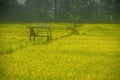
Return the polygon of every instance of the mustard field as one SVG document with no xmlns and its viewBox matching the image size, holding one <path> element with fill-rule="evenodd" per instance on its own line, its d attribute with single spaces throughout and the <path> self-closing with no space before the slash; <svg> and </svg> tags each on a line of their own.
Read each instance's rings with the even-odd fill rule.
<svg viewBox="0 0 120 80">
<path fill-rule="evenodd" d="M 81 27 L 79 23 L 77 29 L 80 33 L 75 35 L 73 34 L 70 35 L 71 32 L 70 27 L 74 25 L 71 23 L 32 23 L 30 24 L 0 24 L 0 80 L 120 80 L 120 24 L 83 24 Z M 29 26 L 35 26 L 44 25 L 52 27 L 52 40 L 48 42 L 46 42 L 46 38 L 37 38 L 36 42 L 32 41 L 29 41 Z"/>
</svg>

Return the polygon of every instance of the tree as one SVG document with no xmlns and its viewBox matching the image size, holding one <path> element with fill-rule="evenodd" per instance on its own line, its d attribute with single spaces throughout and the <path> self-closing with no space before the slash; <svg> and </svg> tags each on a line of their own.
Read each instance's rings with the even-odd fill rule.
<svg viewBox="0 0 120 80">
<path fill-rule="evenodd" d="M 118 0 L 101 0 L 102 7 L 104 8 L 104 13 L 106 20 L 108 20 L 110 22 L 116 22 L 120 21 L 120 14 L 119 16 L 120 12 L 120 9 L 119 11 L 120 5 L 120 1 Z"/>
<path fill-rule="evenodd" d="M 77 25 L 77 23 L 85 23 L 106 22 L 104 23 L 111 22 L 119 22 L 120 20 L 120 9 L 119 11 L 120 5 L 120 1 L 118 0 L 25 0 L 27 1 L 23 4 L 18 4 L 17 0 L 0 0 L 0 20 L 2 21 L 25 22 L 31 22 L 50 21 L 68 22 L 73 22 L 75 28 Z"/>
<path fill-rule="evenodd" d="M 50 16 L 49 13 L 50 15 L 50 9 L 52 5 L 51 4 L 51 0 L 28 0 L 26 3 L 26 8 L 28 15 L 29 13 L 28 18 L 32 21 L 37 21 L 35 22 L 44 21 L 48 21 L 48 20 Z"/>
<path fill-rule="evenodd" d="M 0 13 L 1 21 L 8 22 L 12 21 L 17 20 L 16 17 L 17 12 L 18 14 L 18 4 L 16 0 L 0 0 Z"/>
<path fill-rule="evenodd" d="M 71 10 L 69 12 L 69 18 L 70 18 L 74 25 L 72 28 L 72 34 L 79 34 L 79 30 L 77 30 L 77 24 L 81 17 L 81 11 L 83 6 L 84 5 L 80 3 L 82 3 L 82 0 L 70 0 L 70 1 L 69 5 Z M 81 4 L 82 5 L 80 5 L 80 4 Z"/>
</svg>

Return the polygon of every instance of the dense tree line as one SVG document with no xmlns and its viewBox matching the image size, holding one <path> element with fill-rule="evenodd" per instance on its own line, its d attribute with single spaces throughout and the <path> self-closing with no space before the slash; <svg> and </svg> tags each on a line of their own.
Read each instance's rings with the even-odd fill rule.
<svg viewBox="0 0 120 80">
<path fill-rule="evenodd" d="M 17 0 L 0 0 L 0 22 L 43 22 L 51 22 L 49 21 L 58 22 L 73 22 L 90 23 L 115 23 L 115 22 L 119 23 L 120 21 L 120 1 L 118 0 L 25 0 L 27 1 L 23 4 L 18 4 Z"/>
</svg>

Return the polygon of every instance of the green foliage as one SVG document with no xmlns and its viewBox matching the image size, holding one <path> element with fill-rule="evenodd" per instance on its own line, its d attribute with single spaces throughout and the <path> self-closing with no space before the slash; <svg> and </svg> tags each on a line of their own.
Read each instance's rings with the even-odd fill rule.
<svg viewBox="0 0 120 80">
<path fill-rule="evenodd" d="M 98 23 L 102 22 L 107 23 L 112 23 L 114 22 L 119 23 L 120 19 L 119 13 L 120 14 L 119 8 L 120 3 L 119 0 L 25 0 L 27 1 L 23 4 L 18 4 L 16 0 L 8 1 L 10 0 L 0 0 L 0 22 L 38 22 L 42 21 L 43 22 L 70 22 L 71 20 L 74 21 L 69 17 L 71 16 L 75 17 L 75 21 L 77 17 L 81 19 L 77 20 L 79 22 L 90 23 L 94 23 L 98 22 Z"/>
</svg>

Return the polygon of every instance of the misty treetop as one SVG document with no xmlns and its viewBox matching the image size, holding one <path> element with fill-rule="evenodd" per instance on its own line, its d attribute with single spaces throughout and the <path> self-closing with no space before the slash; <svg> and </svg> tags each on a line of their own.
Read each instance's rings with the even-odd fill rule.
<svg viewBox="0 0 120 80">
<path fill-rule="evenodd" d="M 79 22 L 91 23 L 102 22 L 102 23 L 115 22 L 119 23 L 120 21 L 120 0 L 0 0 L 0 22 L 42 22 L 51 22 L 49 21 L 58 22 L 71 22 L 75 20 L 76 20 Z"/>
</svg>

